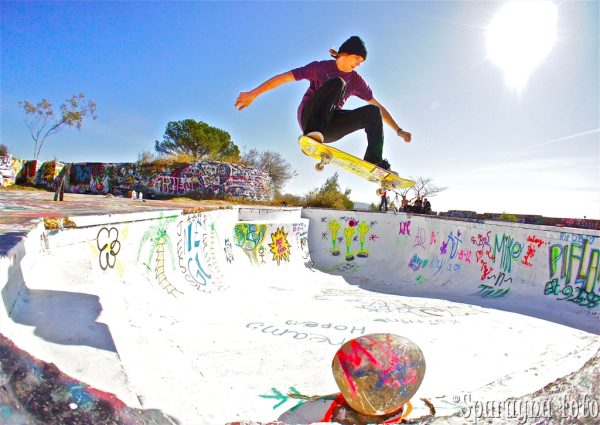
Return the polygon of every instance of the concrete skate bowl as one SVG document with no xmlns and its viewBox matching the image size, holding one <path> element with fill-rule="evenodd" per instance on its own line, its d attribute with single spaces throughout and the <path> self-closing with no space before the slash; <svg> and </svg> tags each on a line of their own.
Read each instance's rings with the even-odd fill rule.
<svg viewBox="0 0 600 425">
<path fill-rule="evenodd" d="M 84 387 L 116 396 L 102 399 L 121 413 L 121 423 L 220 424 L 244 420 L 307 423 L 313 419 L 297 414 L 306 404 L 287 393 L 310 395 L 338 392 L 331 370 L 332 356 L 345 341 L 363 334 L 385 332 L 405 336 L 419 345 L 427 361 L 427 373 L 415 397 L 415 416 L 423 414 L 417 401 L 426 397 L 436 408 L 436 422 L 459 417 L 455 423 L 474 423 L 477 404 L 527 398 L 551 384 L 578 373 L 581 378 L 569 390 L 594 394 L 599 378 L 586 372 L 584 364 L 596 358 L 600 345 L 599 231 L 487 222 L 481 223 L 413 215 L 306 209 L 241 208 L 185 214 L 180 210 L 90 217 L 69 217 L 75 228 L 47 232 L 41 224 L 3 257 L 1 333 L 16 345 L 10 349 L 30 364 L 54 363 L 67 383 L 61 399 L 47 398 L 47 404 L 62 402 L 77 415 L 91 402 L 75 395 Z M 26 400 L 32 400 L 4 366 L 3 420 L 7 423 L 47 423 Z M 588 414 L 595 406 L 588 400 Z"/>
</svg>

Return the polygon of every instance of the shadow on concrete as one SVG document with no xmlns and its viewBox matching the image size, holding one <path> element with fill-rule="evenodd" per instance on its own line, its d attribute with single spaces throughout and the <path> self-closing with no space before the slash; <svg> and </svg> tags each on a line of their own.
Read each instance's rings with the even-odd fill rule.
<svg viewBox="0 0 600 425">
<path fill-rule="evenodd" d="M 110 332 L 108 326 L 102 323 L 96 322 L 102 309 L 98 296 L 88 294 L 47 290 L 32 290 L 23 285 L 19 299 L 12 310 L 11 318 L 17 323 L 35 327 L 35 335 L 49 342 L 66 345 L 83 345 L 108 351 L 116 352 L 116 348 Z"/>
<path fill-rule="evenodd" d="M 18 244 L 27 237 L 28 231 L 14 231 L 10 232 L 0 233 L 0 256 L 6 256 L 9 250 Z"/>
<path fill-rule="evenodd" d="M 340 274 L 349 285 L 359 287 L 367 291 L 382 294 L 403 296 L 427 299 L 435 299 L 464 304 L 487 308 L 528 316 L 598 335 L 600 335 L 600 328 L 598 328 L 597 321 L 592 319 L 592 315 L 600 314 L 590 309 L 590 320 L 587 321 L 578 319 L 576 320 L 571 316 L 563 316 L 561 320 L 557 320 L 555 312 L 551 315 L 546 311 L 540 309 L 536 309 L 536 305 L 534 301 L 526 298 L 515 300 L 511 303 L 503 302 L 489 298 L 485 298 L 477 294 L 477 289 L 475 285 L 472 296 L 459 296 L 448 293 L 442 294 L 438 291 L 425 292 L 422 287 L 413 288 L 413 284 L 409 283 L 396 283 L 392 284 L 378 280 L 354 279 L 351 277 Z"/>
</svg>

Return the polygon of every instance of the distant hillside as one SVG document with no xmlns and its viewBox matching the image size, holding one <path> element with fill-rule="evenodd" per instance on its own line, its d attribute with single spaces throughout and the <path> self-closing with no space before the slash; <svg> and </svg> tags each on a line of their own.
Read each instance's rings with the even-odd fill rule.
<svg viewBox="0 0 600 425">
<path fill-rule="evenodd" d="M 370 209 L 370 203 L 358 202 L 354 202 L 354 209 L 357 210 L 364 210 L 369 211 Z"/>
</svg>

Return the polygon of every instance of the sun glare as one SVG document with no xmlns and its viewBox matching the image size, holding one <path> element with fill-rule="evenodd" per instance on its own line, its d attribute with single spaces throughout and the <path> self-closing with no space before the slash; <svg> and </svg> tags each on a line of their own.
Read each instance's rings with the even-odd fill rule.
<svg viewBox="0 0 600 425">
<path fill-rule="evenodd" d="M 525 86 L 531 73 L 545 58 L 551 50 L 555 41 L 558 16 L 557 7 L 550 1 L 543 1 L 519 1 L 506 4 L 493 18 L 487 29 L 487 49 L 490 59 L 503 70 L 507 84 L 511 87 L 521 92 Z"/>
</svg>

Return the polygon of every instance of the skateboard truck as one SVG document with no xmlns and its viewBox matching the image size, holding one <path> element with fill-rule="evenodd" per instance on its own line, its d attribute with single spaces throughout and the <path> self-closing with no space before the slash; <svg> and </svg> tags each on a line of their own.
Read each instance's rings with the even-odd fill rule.
<svg viewBox="0 0 600 425">
<path fill-rule="evenodd" d="M 326 152 L 322 152 L 320 156 L 321 157 L 321 161 L 315 165 L 315 169 L 320 172 L 324 170 L 325 166 L 331 162 L 333 158 L 332 154 Z"/>
<path fill-rule="evenodd" d="M 400 186 L 398 182 L 394 181 L 387 181 L 385 180 L 381 182 L 382 186 L 376 190 L 376 194 L 381 197 L 383 193 L 389 190 L 394 190 Z"/>
</svg>

